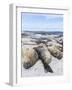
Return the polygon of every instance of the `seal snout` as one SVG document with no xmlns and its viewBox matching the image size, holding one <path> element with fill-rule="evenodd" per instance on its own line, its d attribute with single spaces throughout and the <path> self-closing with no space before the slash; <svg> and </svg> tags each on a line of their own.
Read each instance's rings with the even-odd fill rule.
<svg viewBox="0 0 72 90">
<path fill-rule="evenodd" d="M 23 63 L 23 67 L 26 69 L 28 69 L 32 66 L 31 65 L 28 61 L 27 63 Z"/>
</svg>

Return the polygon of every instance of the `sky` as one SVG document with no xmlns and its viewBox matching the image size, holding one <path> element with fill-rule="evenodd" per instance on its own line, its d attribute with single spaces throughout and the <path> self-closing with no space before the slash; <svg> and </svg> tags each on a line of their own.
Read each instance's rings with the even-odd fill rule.
<svg viewBox="0 0 72 90">
<path fill-rule="evenodd" d="M 63 31 L 63 15 L 49 14 L 39 14 L 35 13 L 37 14 L 33 13 L 21 13 L 22 20 L 21 18 L 22 22 L 21 20 L 22 24 L 22 31 Z"/>
</svg>

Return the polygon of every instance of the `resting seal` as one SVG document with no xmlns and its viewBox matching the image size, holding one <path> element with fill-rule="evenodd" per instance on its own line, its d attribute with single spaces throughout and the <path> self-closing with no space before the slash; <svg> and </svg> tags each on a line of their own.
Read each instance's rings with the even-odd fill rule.
<svg viewBox="0 0 72 90">
<path fill-rule="evenodd" d="M 58 47 L 54 45 L 50 46 L 49 45 L 48 49 L 52 56 L 56 57 L 57 59 L 61 59 L 63 57 L 63 53 L 61 52 L 61 48 Z"/>
<path fill-rule="evenodd" d="M 38 55 L 36 51 L 32 48 L 22 48 L 22 63 L 24 68 L 27 69 L 31 67 L 36 63 L 38 59 Z"/>
<path fill-rule="evenodd" d="M 44 66 L 44 68 L 46 72 L 50 72 L 53 73 L 52 69 L 50 68 L 49 63 L 51 63 L 52 59 L 52 57 L 50 53 L 45 45 L 46 44 L 42 44 L 42 45 L 34 48 L 38 54 L 39 59 L 41 60 Z"/>
</svg>

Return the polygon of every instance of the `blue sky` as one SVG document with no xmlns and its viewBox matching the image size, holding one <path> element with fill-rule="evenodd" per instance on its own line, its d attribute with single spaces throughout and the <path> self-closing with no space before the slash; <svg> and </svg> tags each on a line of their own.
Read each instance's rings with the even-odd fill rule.
<svg viewBox="0 0 72 90">
<path fill-rule="evenodd" d="M 42 14 L 28 13 L 21 13 L 22 17 L 22 31 L 63 31 L 63 15 L 47 14 Z"/>
</svg>

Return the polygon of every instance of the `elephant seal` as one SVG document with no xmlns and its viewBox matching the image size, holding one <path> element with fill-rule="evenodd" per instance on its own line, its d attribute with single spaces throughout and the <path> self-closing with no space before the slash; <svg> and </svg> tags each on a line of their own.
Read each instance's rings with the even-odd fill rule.
<svg viewBox="0 0 72 90">
<path fill-rule="evenodd" d="M 54 45 L 51 46 L 48 46 L 48 50 L 50 51 L 51 55 L 59 59 L 61 59 L 63 57 L 63 53 L 57 48 L 60 48 Z"/>
<path fill-rule="evenodd" d="M 49 63 L 51 63 L 52 57 L 45 44 L 43 44 L 39 46 L 34 48 L 37 52 L 40 60 L 41 60 L 44 66 L 44 68 L 46 72 L 50 72 L 53 73 L 53 72 L 50 66 L 49 67 Z"/>
<path fill-rule="evenodd" d="M 22 48 L 22 54 L 21 52 L 22 58 L 22 63 L 24 68 L 27 69 L 31 67 L 36 63 L 38 59 L 38 55 L 36 51 L 32 48 Z"/>
</svg>

